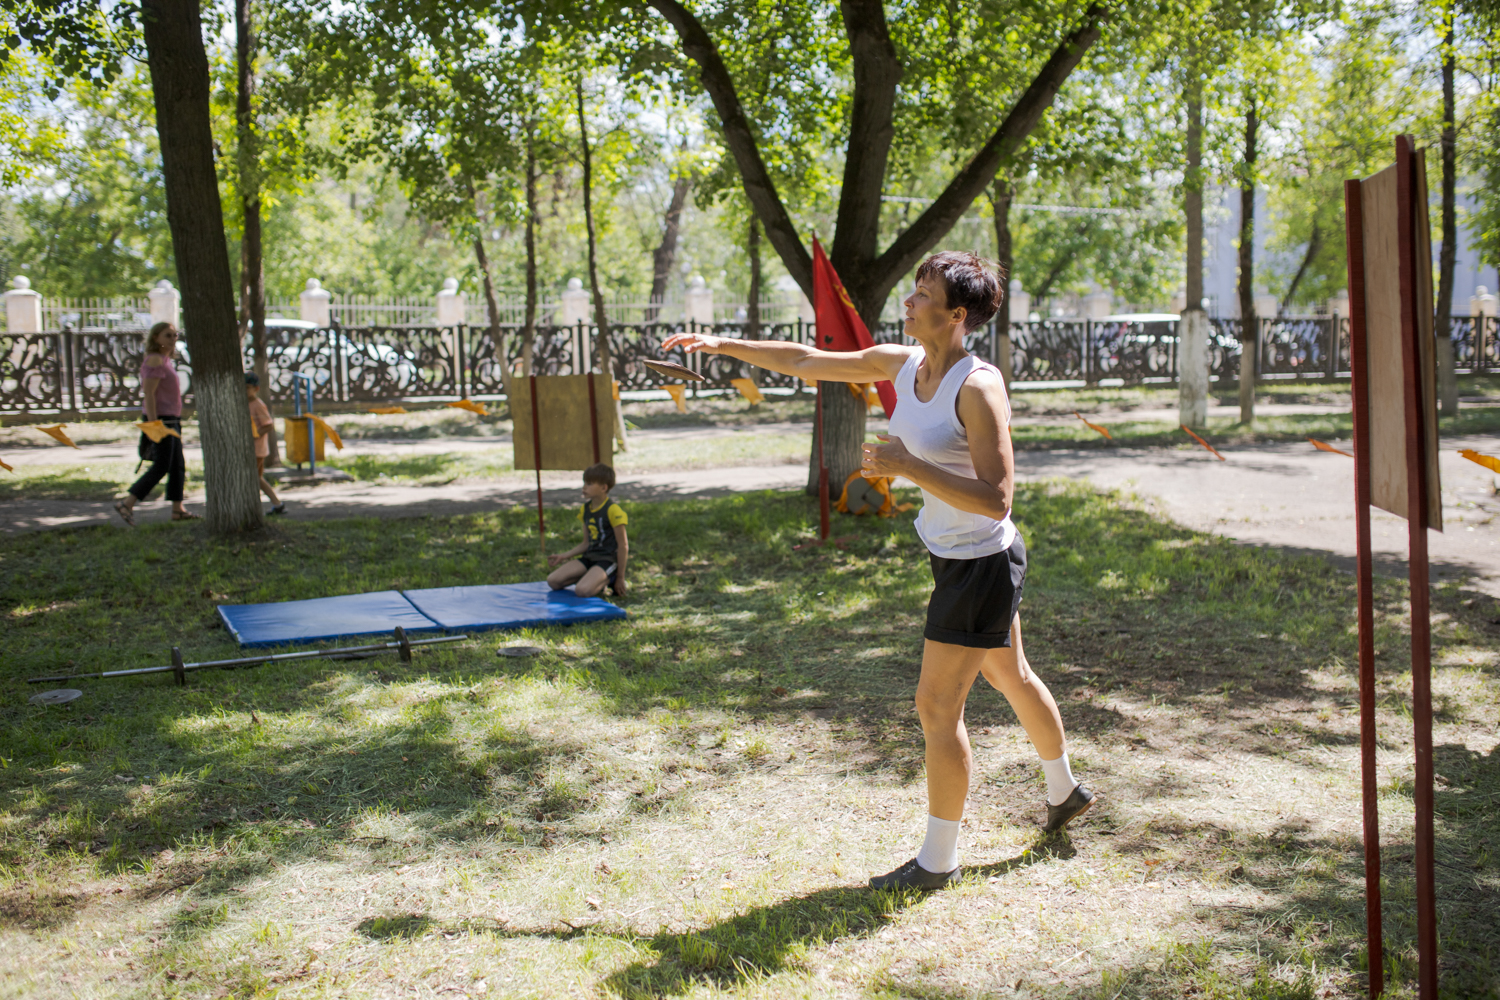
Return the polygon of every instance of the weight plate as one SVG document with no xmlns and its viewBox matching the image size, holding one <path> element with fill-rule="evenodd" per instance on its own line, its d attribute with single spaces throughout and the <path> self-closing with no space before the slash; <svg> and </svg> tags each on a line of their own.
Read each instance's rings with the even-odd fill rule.
<svg viewBox="0 0 1500 1000">
<path fill-rule="evenodd" d="M 82 691 L 75 689 L 59 689 L 42 692 L 29 698 L 31 704 L 40 706 L 64 704 L 74 701 L 82 696 Z"/>
</svg>

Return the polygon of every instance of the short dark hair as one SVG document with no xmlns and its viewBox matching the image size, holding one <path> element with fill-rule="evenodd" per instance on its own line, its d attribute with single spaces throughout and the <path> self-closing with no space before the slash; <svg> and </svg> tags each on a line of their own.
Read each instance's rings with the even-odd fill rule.
<svg viewBox="0 0 1500 1000">
<path fill-rule="evenodd" d="M 999 309 L 1003 296 L 1003 267 L 972 252 L 947 251 L 932 255 L 922 262 L 915 275 L 918 281 L 936 276 L 943 279 L 947 308 L 965 308 L 967 312 L 965 322 L 965 331 L 973 331 L 990 320 Z"/>
<path fill-rule="evenodd" d="M 607 490 L 612 490 L 616 483 L 616 472 L 610 465 L 603 463 L 597 463 L 585 469 L 582 480 L 586 483 L 597 483 L 605 486 Z"/>
<path fill-rule="evenodd" d="M 253 372 L 245 372 L 245 385 L 258 387 L 260 384 L 260 380 L 257 374 Z"/>
</svg>

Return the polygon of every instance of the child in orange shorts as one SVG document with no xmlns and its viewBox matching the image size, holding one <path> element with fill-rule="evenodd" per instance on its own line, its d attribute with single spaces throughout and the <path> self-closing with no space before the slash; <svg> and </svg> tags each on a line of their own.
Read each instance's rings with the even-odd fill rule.
<svg viewBox="0 0 1500 1000">
<path fill-rule="evenodd" d="M 272 515 L 285 515 L 286 508 L 264 476 L 265 463 L 270 453 L 270 433 L 274 425 L 268 408 L 265 403 L 259 400 L 259 377 L 253 373 L 246 373 L 245 377 L 252 429 L 255 439 L 255 456 L 260 489 L 271 501 L 273 505 L 268 513 Z"/>
</svg>

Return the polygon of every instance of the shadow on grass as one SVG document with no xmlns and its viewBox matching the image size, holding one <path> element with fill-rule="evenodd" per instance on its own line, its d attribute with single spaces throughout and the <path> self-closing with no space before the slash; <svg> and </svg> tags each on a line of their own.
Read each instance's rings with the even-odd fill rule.
<svg viewBox="0 0 1500 1000">
<path fill-rule="evenodd" d="M 410 939 L 419 937 L 433 928 L 437 924 L 430 916 L 419 914 L 397 916 L 376 916 L 365 919 L 355 927 L 358 932 L 368 938 L 379 941 L 397 939 Z"/>
</svg>

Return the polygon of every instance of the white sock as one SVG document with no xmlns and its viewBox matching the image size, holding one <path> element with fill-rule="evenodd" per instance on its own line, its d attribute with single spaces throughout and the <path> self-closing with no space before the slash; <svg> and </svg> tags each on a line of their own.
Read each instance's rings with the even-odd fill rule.
<svg viewBox="0 0 1500 1000">
<path fill-rule="evenodd" d="M 917 857 L 917 862 L 924 870 L 935 873 L 947 873 L 958 867 L 957 843 L 961 821 L 950 821 L 928 815 L 926 837 Z"/>
<path fill-rule="evenodd" d="M 1058 806 L 1064 803 L 1078 784 L 1071 771 L 1068 756 L 1065 752 L 1061 757 L 1054 760 L 1041 760 L 1048 788 L 1047 800 L 1050 805 Z"/>
</svg>

